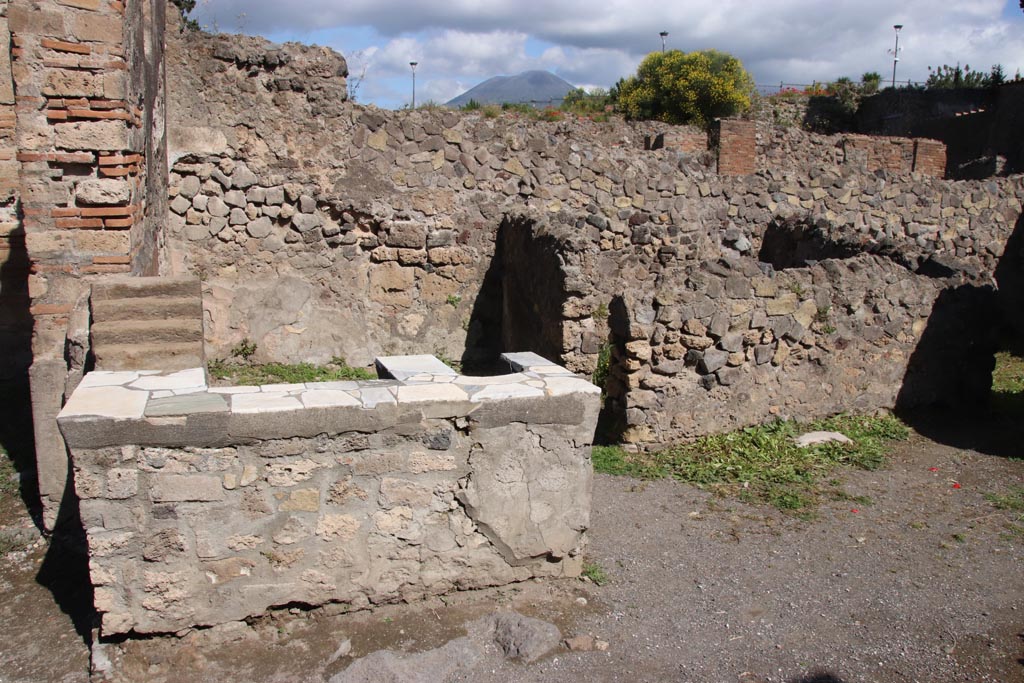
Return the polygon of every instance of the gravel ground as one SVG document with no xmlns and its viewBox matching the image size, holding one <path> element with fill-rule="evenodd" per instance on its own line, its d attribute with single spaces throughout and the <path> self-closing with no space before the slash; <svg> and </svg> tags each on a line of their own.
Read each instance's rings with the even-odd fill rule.
<svg viewBox="0 0 1024 683">
<path fill-rule="evenodd" d="M 831 501 L 805 521 L 767 508 L 714 497 L 694 487 L 671 481 L 646 482 L 602 475 L 596 477 L 589 558 L 610 575 L 604 586 L 584 581 L 535 582 L 351 615 L 281 613 L 244 625 L 195 632 L 183 638 L 157 638 L 102 645 L 95 663 L 110 659 L 109 674 L 93 678 L 123 681 L 321 681 L 346 668 L 356 658 L 380 649 L 424 651 L 464 634 L 464 624 L 497 609 L 512 609 L 556 623 L 564 636 L 590 635 L 608 644 L 607 650 L 572 651 L 562 648 L 529 665 L 491 658 L 453 676 L 453 680 L 488 682 L 558 680 L 830 683 L 936 681 L 1024 681 L 1024 512 L 997 509 L 983 496 L 1024 486 L 1024 444 L 1017 424 L 1012 433 L 977 430 L 971 435 L 925 428 L 937 441 L 918 435 L 900 445 L 886 468 L 874 472 L 842 471 L 837 475 L 846 493 L 871 499 Z M 81 610 L 83 591 L 53 578 L 77 567 L 76 557 L 44 544 L 0 557 L 0 681 L 86 681 L 88 618 Z M 60 599 L 37 581 L 39 570 Z M 6 526 L 23 523 L 6 511 Z"/>
</svg>

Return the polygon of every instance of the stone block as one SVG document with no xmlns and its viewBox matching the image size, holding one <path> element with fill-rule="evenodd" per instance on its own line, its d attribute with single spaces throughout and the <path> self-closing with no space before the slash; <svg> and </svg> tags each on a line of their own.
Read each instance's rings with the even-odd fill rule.
<svg viewBox="0 0 1024 683">
<path fill-rule="evenodd" d="M 130 186 L 126 181 L 118 179 L 87 179 L 78 183 L 75 189 L 75 196 L 78 203 L 93 205 L 112 205 L 127 204 L 130 199 Z"/>
<path fill-rule="evenodd" d="M 388 234 L 385 240 L 385 244 L 392 247 L 420 249 L 424 248 L 426 240 L 426 228 L 422 224 L 406 221 L 397 221 L 388 224 Z"/>
<path fill-rule="evenodd" d="M 128 128 L 123 122 L 115 120 L 109 121 L 98 121 L 67 123 L 59 123 L 54 126 L 56 137 L 56 145 L 62 149 L 74 150 L 119 151 L 128 149 Z"/>
<path fill-rule="evenodd" d="M 220 476 L 171 474 L 152 474 L 149 480 L 149 492 L 152 502 L 202 502 L 219 501 L 224 498 L 224 491 Z"/>
<path fill-rule="evenodd" d="M 119 15 L 114 13 L 108 14 L 90 13 L 74 13 L 72 21 L 72 35 L 81 41 L 119 44 L 123 41 L 124 19 Z"/>
</svg>

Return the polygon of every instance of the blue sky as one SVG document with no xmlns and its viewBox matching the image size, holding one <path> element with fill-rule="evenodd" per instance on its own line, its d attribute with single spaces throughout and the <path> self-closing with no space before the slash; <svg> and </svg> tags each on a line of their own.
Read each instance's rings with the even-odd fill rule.
<svg viewBox="0 0 1024 683">
<path fill-rule="evenodd" d="M 412 94 L 409 61 L 417 61 L 417 102 L 444 102 L 491 76 L 545 68 L 581 87 L 607 87 L 633 72 L 645 53 L 660 49 L 659 31 L 668 30 L 667 47 L 687 50 L 717 48 L 739 56 L 758 84 L 808 83 L 878 71 L 888 80 L 892 73 L 893 24 L 902 24 L 897 80 L 925 81 L 929 66 L 960 63 L 985 70 L 1000 62 L 1009 76 L 1024 68 L 1024 15 L 1017 0 L 963 0 L 946 5 L 932 0 L 860 0 L 852 3 L 846 0 L 676 0 L 670 4 L 662 0 L 347 0 L 198 0 L 193 16 L 206 29 L 262 35 L 276 42 L 297 41 L 330 46 L 346 56 L 358 101 L 393 109 L 408 103 Z"/>
</svg>

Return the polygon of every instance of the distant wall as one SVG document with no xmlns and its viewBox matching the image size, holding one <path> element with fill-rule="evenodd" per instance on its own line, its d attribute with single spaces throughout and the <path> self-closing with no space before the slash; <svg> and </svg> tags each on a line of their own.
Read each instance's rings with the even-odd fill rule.
<svg viewBox="0 0 1024 683">
<path fill-rule="evenodd" d="M 312 360 L 339 354 L 360 365 L 372 354 L 433 351 L 469 361 L 516 346 L 558 356 L 574 371 L 590 373 L 610 347 L 613 359 L 610 415 L 619 421 L 623 437 L 638 443 L 660 443 L 783 415 L 806 418 L 854 406 L 868 410 L 892 406 L 940 291 L 962 285 L 984 287 L 990 279 L 1021 210 L 1020 179 L 959 183 L 943 180 L 945 146 L 927 139 L 815 134 L 759 121 L 724 121 L 709 143 L 695 129 L 573 119 L 551 122 L 450 111 L 389 112 L 347 104 L 320 112 L 315 77 L 301 76 L 302 49 L 245 40 L 242 60 L 226 37 L 184 35 L 170 46 L 180 143 L 174 149 L 168 251 L 176 269 L 198 271 L 206 281 L 207 341 L 216 356 L 248 336 L 267 359 Z M 287 93 L 276 88 L 277 71 L 260 67 L 262 56 L 285 51 L 294 65 Z M 213 94 L 199 103 L 186 95 L 199 90 Z"/>
<path fill-rule="evenodd" d="M 916 91 L 885 91 L 863 101 L 858 114 L 858 130 L 865 133 L 933 138 L 944 143 L 948 149 L 948 174 L 955 178 L 983 178 L 1021 172 L 1024 168 L 1024 144 L 1019 133 L 1024 122 L 1024 82 L 1010 82 L 996 88 Z"/>
</svg>

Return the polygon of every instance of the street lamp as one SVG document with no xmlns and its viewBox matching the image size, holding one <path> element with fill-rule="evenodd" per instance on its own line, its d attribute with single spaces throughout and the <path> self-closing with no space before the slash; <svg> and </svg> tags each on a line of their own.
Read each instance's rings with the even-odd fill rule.
<svg viewBox="0 0 1024 683">
<path fill-rule="evenodd" d="M 893 25 L 896 34 L 894 50 L 888 50 L 894 57 L 893 63 L 892 86 L 895 90 L 896 69 L 899 58 L 900 47 L 899 46 L 899 36 L 900 30 L 904 27 L 901 24 Z"/>
<path fill-rule="evenodd" d="M 667 31 L 660 31 L 659 35 L 661 39 L 662 47 L 662 51 L 664 54 L 666 47 L 666 39 L 669 34 Z"/>
<path fill-rule="evenodd" d="M 416 73 L 417 61 L 410 61 L 409 64 L 411 68 L 412 72 L 412 98 L 411 109 L 415 110 L 416 106 L 415 104 L 416 82 L 415 77 Z"/>
</svg>

